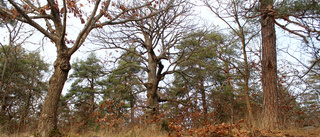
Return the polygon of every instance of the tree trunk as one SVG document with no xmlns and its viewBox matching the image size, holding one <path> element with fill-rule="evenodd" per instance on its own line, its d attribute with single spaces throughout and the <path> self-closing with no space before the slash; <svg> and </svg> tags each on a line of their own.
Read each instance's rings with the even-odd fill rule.
<svg viewBox="0 0 320 137">
<path fill-rule="evenodd" d="M 67 53 L 67 49 L 63 49 L 59 51 L 58 50 L 58 55 L 56 60 L 54 64 L 54 72 L 49 81 L 49 88 L 42 109 L 39 121 L 38 123 L 37 134 L 42 137 L 49 137 L 56 136 L 60 133 L 59 132 L 57 128 L 57 110 L 60 97 L 62 90 L 67 79 L 68 73 L 71 68 L 70 63 L 70 57 Z"/>
<path fill-rule="evenodd" d="M 246 103 L 248 114 L 248 120 L 250 125 L 254 124 L 252 125 L 254 125 L 255 122 L 253 116 L 252 109 L 250 101 L 249 84 L 248 86 L 249 79 L 247 74 L 245 74 L 244 81 L 244 87 L 245 93 Z"/>
<path fill-rule="evenodd" d="M 158 109 L 159 100 L 158 93 L 157 95 L 158 80 L 156 76 L 156 71 L 157 65 L 155 61 L 149 56 L 149 64 L 148 81 L 146 85 L 145 83 L 145 85 L 147 89 L 147 106 L 146 119 L 148 120 L 152 120 L 152 118 L 157 114 L 159 107 Z"/>
<path fill-rule="evenodd" d="M 262 124 L 263 128 L 270 130 L 278 128 L 278 106 L 277 83 L 277 70 L 276 47 L 276 37 L 274 23 L 274 15 L 272 14 L 273 6 L 273 0 L 261 0 L 261 10 L 264 12 L 261 18 L 261 24 L 262 30 L 261 28 L 262 42 L 262 84 L 264 96 L 263 103 L 263 119 Z"/>
<path fill-rule="evenodd" d="M 254 123 L 253 112 L 252 114 L 252 109 L 250 101 L 249 83 L 249 79 L 250 75 L 249 67 L 247 58 L 246 49 L 245 37 L 244 36 L 243 30 L 241 30 L 242 32 L 242 36 L 241 40 L 242 38 L 243 51 L 245 67 L 245 73 L 243 77 L 244 81 L 244 87 L 246 99 L 246 103 L 248 114 L 248 120 L 250 125 Z"/>
<path fill-rule="evenodd" d="M 25 119 L 27 116 L 29 110 L 31 95 L 31 91 L 30 89 L 25 99 L 25 101 L 26 101 L 21 114 L 20 116 L 18 128 L 18 132 L 23 132 L 24 129 L 23 129 L 25 125 Z M 33 81 L 32 84 L 33 86 Z"/>
<path fill-rule="evenodd" d="M 250 101 L 249 81 L 250 76 L 250 72 L 248 62 L 248 58 L 246 52 L 246 45 L 247 47 L 246 41 L 245 32 L 244 34 L 243 26 L 240 25 L 240 22 L 237 17 L 237 21 L 240 32 L 240 35 L 242 47 L 244 60 L 245 70 L 243 77 L 244 83 L 245 97 L 246 103 L 248 114 L 248 121 L 250 125 L 254 125 L 255 121 L 253 117 L 252 109 Z"/>
<path fill-rule="evenodd" d="M 5 90 L 3 89 L 5 81 L 4 80 L 4 76 L 6 69 L 8 61 L 8 58 L 6 57 L 2 72 L 1 76 L 2 75 L 0 83 L 0 90 L 4 91 L 3 92 L 1 107 L 0 113 L 3 117 L 5 115 L 6 103 L 6 98 L 7 90 Z"/>
<path fill-rule="evenodd" d="M 148 81 L 145 85 L 145 86 L 147 89 L 147 104 L 146 119 L 148 120 L 152 120 L 152 118 L 156 115 L 157 115 L 159 108 L 159 97 L 157 92 L 158 88 L 158 85 L 161 78 L 161 72 L 163 68 L 163 66 L 160 61 L 161 60 L 158 60 L 153 50 L 152 40 L 149 36 L 149 35 L 143 32 L 145 40 L 144 45 L 147 50 L 148 54 Z M 157 70 L 158 67 L 158 72 Z"/>
<path fill-rule="evenodd" d="M 202 104 L 203 109 L 204 123 L 202 124 L 206 124 L 207 122 L 207 110 L 208 106 L 207 108 L 206 95 L 204 85 L 204 81 L 205 80 L 201 79 L 200 85 L 200 89 Z"/>
<path fill-rule="evenodd" d="M 133 127 L 135 122 L 134 115 L 134 109 L 135 111 L 134 105 L 135 101 L 134 103 L 134 98 L 132 94 L 132 100 L 130 102 L 130 106 L 131 120 L 131 126 Z"/>
<path fill-rule="evenodd" d="M 147 106 L 146 119 L 151 120 L 152 120 L 152 118 L 156 115 L 157 115 L 159 107 L 158 109 L 158 106 L 159 102 L 158 101 L 158 96 L 157 92 L 153 92 L 155 91 L 154 88 L 150 88 L 152 89 L 147 90 Z"/>
<path fill-rule="evenodd" d="M 90 98 L 91 102 L 90 100 L 91 103 L 90 108 L 90 112 L 88 118 L 91 118 L 92 114 L 93 115 L 95 108 L 95 104 L 94 97 L 95 99 L 94 92 L 95 92 L 94 89 L 94 80 L 92 77 L 91 82 L 91 87 L 90 85 L 91 94 L 90 92 L 91 100 Z"/>
<path fill-rule="evenodd" d="M 234 123 L 235 123 L 235 119 L 234 115 L 235 117 L 234 110 L 234 102 L 235 104 L 234 97 L 234 89 L 232 84 L 231 77 L 230 72 L 229 74 L 230 69 L 227 64 L 228 79 L 228 85 L 230 88 L 231 93 L 230 98 L 230 103 L 231 117 L 231 122 Z"/>
</svg>

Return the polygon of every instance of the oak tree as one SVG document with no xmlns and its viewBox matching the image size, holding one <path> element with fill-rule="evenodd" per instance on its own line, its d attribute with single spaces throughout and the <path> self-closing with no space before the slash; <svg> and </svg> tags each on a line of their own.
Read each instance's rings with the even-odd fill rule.
<svg viewBox="0 0 320 137">
<path fill-rule="evenodd" d="M 115 34 L 112 40 L 109 39 L 109 34 L 108 30 L 98 32 L 95 37 L 100 42 L 96 43 L 103 46 L 103 48 L 110 49 L 120 49 L 133 54 L 138 57 L 141 62 L 141 65 L 131 64 L 136 67 L 140 68 L 147 73 L 147 80 L 140 78 L 147 92 L 146 113 L 147 120 L 151 120 L 153 116 L 158 115 L 159 106 L 159 102 L 167 100 L 159 97 L 159 83 L 164 79 L 165 75 L 172 74 L 179 63 L 184 60 L 173 61 L 173 56 L 176 55 L 173 50 L 176 45 L 179 41 L 187 27 L 184 19 L 186 19 L 190 6 L 185 0 L 177 0 L 173 2 L 158 1 L 158 5 L 152 7 L 148 7 L 136 10 L 129 13 L 125 16 L 139 15 L 137 16 L 145 16 L 156 12 L 154 8 L 162 8 L 167 5 L 169 6 L 168 10 L 162 11 L 158 14 L 150 18 L 139 21 L 133 21 L 120 25 L 119 30 L 113 30 L 111 33 Z M 164 61 L 169 62 L 168 66 L 164 66 Z M 131 50 L 133 46 L 133 50 Z"/>
</svg>

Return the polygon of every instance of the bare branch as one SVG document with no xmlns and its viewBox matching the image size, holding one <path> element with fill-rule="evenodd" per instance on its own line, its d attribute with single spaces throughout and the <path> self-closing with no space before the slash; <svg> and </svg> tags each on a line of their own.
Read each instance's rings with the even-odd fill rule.
<svg viewBox="0 0 320 137">
<path fill-rule="evenodd" d="M 22 20 L 20 21 L 23 21 L 29 24 L 34 27 L 42 33 L 49 38 L 53 40 L 56 40 L 57 38 L 57 36 L 48 32 L 37 23 L 32 20 L 17 4 L 12 0 L 8 0 L 15 8 L 23 17 L 23 18 L 27 20 L 20 19 Z"/>
<path fill-rule="evenodd" d="M 71 55 L 76 51 L 78 50 L 85 40 L 89 33 L 93 28 L 92 26 L 93 26 L 95 22 L 92 22 L 96 19 L 93 17 L 95 17 L 98 7 L 101 1 L 102 0 L 97 0 L 95 4 L 94 8 L 89 18 L 84 27 L 79 34 L 77 38 L 73 47 L 69 50 L 68 54 Z"/>
</svg>

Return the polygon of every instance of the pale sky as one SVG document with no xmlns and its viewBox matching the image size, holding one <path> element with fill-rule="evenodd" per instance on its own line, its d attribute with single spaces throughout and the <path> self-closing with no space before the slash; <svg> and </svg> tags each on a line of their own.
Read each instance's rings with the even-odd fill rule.
<svg viewBox="0 0 320 137">
<path fill-rule="evenodd" d="M 54 45 L 50 42 L 48 42 L 48 39 L 43 37 L 43 35 L 37 32 L 22 46 L 29 50 L 40 50 L 43 57 L 45 61 L 49 63 L 52 70 L 54 60 L 56 59 L 56 49 Z M 214 14 L 209 11 L 206 7 L 202 6 L 196 6 L 194 15 L 195 14 L 199 13 L 199 15 L 195 17 L 195 21 L 199 20 L 199 25 L 202 25 L 208 27 L 212 25 L 218 25 L 221 27 L 225 27 L 225 24 L 219 19 L 215 18 Z M 307 59 L 306 57 L 295 51 L 301 49 L 299 41 L 292 39 L 284 38 L 280 35 L 286 34 L 281 30 L 277 29 L 277 35 L 278 39 L 277 40 L 278 48 L 284 48 L 290 46 L 289 51 L 293 53 L 298 58 L 303 59 L 305 62 Z M 68 34 L 68 38 L 73 39 L 78 35 L 71 35 L 73 34 L 77 34 L 82 26 L 79 19 L 68 19 L 68 26 L 67 30 Z M 76 52 L 74 54 L 71 59 L 71 64 L 77 58 L 81 59 L 85 59 L 86 55 L 88 55 L 87 51 L 90 51 L 94 45 L 85 42 L 85 46 L 83 46 Z M 63 91 L 64 94 L 70 87 L 72 82 L 66 82 Z M 4 35 L 0 42 L 4 45 L 7 41 L 8 37 Z M 288 59 L 288 56 L 278 54 L 278 60 L 284 59 Z M 99 51 L 98 56 L 105 56 L 106 51 L 102 50 L 104 51 Z M 53 71 L 48 74 L 47 79 L 48 81 Z M 3 27 L 0 32 L 4 32 L 4 28 Z M 73 73 L 70 70 L 69 74 Z M 199 1 L 197 4 L 201 4 Z"/>
</svg>

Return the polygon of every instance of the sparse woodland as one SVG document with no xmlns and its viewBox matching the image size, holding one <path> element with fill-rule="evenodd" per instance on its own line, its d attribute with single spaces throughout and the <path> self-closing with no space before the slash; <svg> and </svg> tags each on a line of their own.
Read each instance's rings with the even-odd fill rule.
<svg viewBox="0 0 320 137">
<path fill-rule="evenodd" d="M 319 0 L 228 0 L 224 1 L 216 0 L 46 0 L 0 0 L 0 27 L 2 34 L 0 42 L 0 136 L 29 136 L 46 137 L 69 136 L 170 136 L 175 137 L 184 136 L 207 137 L 230 136 L 320 136 L 320 76 L 319 72 L 320 66 L 320 7 Z M 50 54 L 56 55 L 51 64 L 45 51 L 48 46 L 56 48 Z"/>
</svg>

